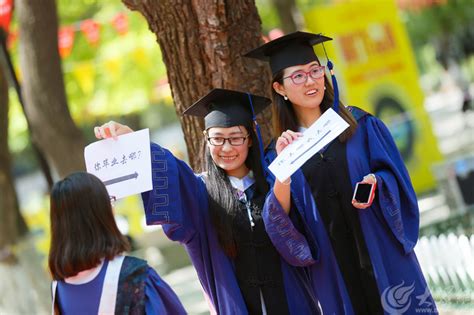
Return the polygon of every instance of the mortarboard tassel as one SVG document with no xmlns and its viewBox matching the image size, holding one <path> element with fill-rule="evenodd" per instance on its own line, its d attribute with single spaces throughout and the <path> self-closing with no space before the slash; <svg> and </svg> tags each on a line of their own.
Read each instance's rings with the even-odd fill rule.
<svg viewBox="0 0 474 315">
<path fill-rule="evenodd" d="M 267 177 L 268 172 L 264 158 L 263 141 L 261 135 L 260 127 L 257 121 L 257 119 L 254 110 L 251 94 L 247 92 L 252 113 L 252 119 L 255 125 L 257 135 L 260 154 L 260 160 L 264 174 L 265 177 Z"/>
<path fill-rule="evenodd" d="M 329 59 L 323 43 L 322 44 L 323 48 L 327 61 L 327 66 L 330 72 L 331 76 L 332 84 L 334 92 L 334 97 L 333 108 L 336 113 L 339 113 L 339 93 L 338 86 L 335 74 L 333 69 L 334 65 L 333 64 Z"/>
</svg>

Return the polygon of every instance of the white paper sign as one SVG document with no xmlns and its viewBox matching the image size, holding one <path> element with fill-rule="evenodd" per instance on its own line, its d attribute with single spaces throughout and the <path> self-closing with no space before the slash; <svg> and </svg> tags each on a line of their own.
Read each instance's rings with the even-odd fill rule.
<svg viewBox="0 0 474 315">
<path fill-rule="evenodd" d="M 304 131 L 303 136 L 285 148 L 275 160 L 269 166 L 270 171 L 277 177 L 279 181 L 283 181 L 288 178 L 310 158 L 342 133 L 345 129 L 349 127 L 349 124 L 343 119 L 331 108 L 330 108 L 314 123 L 306 130 Z"/>
<path fill-rule="evenodd" d="M 119 136 L 117 140 L 110 138 L 102 140 L 92 143 L 85 147 L 84 153 L 87 171 L 101 179 L 105 184 L 110 196 L 114 196 L 118 199 L 128 196 L 151 190 L 152 188 L 152 178 L 150 150 L 150 142 L 149 129 L 144 129 L 135 132 Z"/>
</svg>

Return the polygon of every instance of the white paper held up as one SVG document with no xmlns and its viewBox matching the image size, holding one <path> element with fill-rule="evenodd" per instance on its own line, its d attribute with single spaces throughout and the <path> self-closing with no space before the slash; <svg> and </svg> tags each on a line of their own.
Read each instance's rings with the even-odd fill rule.
<svg viewBox="0 0 474 315">
<path fill-rule="evenodd" d="M 118 199 L 128 196 L 151 190 L 152 188 L 150 142 L 149 129 L 144 129 L 134 132 L 119 136 L 117 140 L 109 138 L 92 143 L 85 147 L 84 152 L 87 172 L 95 175 L 103 181 L 110 195 Z"/>
<path fill-rule="evenodd" d="M 269 169 L 277 178 L 281 182 L 288 178 L 310 158 L 319 151 L 326 145 L 340 135 L 343 131 L 349 127 L 349 124 L 331 108 L 330 108 L 314 123 L 306 130 L 304 131 L 303 136 L 285 148 L 275 160 L 270 164 Z"/>
</svg>

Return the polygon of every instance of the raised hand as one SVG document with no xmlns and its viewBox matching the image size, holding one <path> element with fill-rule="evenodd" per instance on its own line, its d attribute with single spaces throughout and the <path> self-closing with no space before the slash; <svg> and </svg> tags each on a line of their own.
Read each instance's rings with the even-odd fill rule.
<svg viewBox="0 0 474 315">
<path fill-rule="evenodd" d="M 111 138 L 117 139 L 117 136 L 133 132 L 131 128 L 126 125 L 121 124 L 117 122 L 111 121 L 110 121 L 102 125 L 94 127 L 94 132 L 97 139 L 103 139 L 113 137 Z"/>
<path fill-rule="evenodd" d="M 301 132 L 296 132 L 289 130 L 287 130 L 282 133 L 280 137 L 277 138 L 276 146 L 275 147 L 278 156 L 289 144 L 296 140 L 303 135 Z"/>
</svg>

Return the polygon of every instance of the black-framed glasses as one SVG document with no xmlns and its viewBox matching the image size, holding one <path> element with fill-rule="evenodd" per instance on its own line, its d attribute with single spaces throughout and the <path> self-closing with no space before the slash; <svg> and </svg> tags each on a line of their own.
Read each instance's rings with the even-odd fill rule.
<svg viewBox="0 0 474 315">
<path fill-rule="evenodd" d="M 294 72 L 290 75 L 286 77 L 282 78 L 285 79 L 290 78 L 295 85 L 299 85 L 304 83 L 307 81 L 308 75 L 313 79 L 318 79 L 324 76 L 325 70 L 325 66 L 316 66 L 312 68 L 307 72 L 300 70 Z"/>
<path fill-rule="evenodd" d="M 249 135 L 245 135 L 247 136 L 231 137 L 207 137 L 207 139 L 208 143 L 214 146 L 220 146 L 224 145 L 225 142 L 228 141 L 230 145 L 235 146 L 239 146 L 244 144 Z"/>
</svg>

